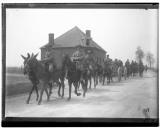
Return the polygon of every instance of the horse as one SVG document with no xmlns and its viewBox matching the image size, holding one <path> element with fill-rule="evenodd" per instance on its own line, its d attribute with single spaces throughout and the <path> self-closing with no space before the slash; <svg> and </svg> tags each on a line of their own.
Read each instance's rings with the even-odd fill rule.
<svg viewBox="0 0 162 128">
<path fill-rule="evenodd" d="M 98 85 L 99 81 L 101 84 L 102 80 L 102 74 L 103 68 L 102 70 L 102 65 L 101 65 L 97 63 L 96 64 L 96 72 L 95 70 L 96 74 L 96 85 Z"/>
<path fill-rule="evenodd" d="M 36 77 L 42 84 L 41 83 L 42 87 L 41 85 L 40 97 L 38 101 L 38 105 L 40 105 L 42 101 L 43 92 L 45 91 L 47 96 L 47 101 L 49 101 L 50 96 L 48 92 L 49 82 L 51 80 L 50 75 L 50 73 L 46 71 L 46 69 L 45 65 L 38 61 L 36 58 L 38 54 L 31 56 L 27 61 L 24 67 L 24 70 L 28 72 L 32 71 L 35 75 Z"/>
<path fill-rule="evenodd" d="M 50 96 L 52 93 L 52 84 L 55 83 L 56 83 L 56 86 L 57 84 L 59 88 L 58 91 L 58 96 L 63 98 L 64 96 L 64 85 L 65 87 L 64 83 L 65 75 L 65 70 L 63 66 L 60 68 L 59 69 L 54 61 L 56 59 L 52 58 L 51 57 L 52 61 L 53 62 L 50 62 L 47 66 L 47 72 L 51 73 L 50 74 L 50 79 L 51 77 L 49 84 L 49 88 L 50 86 L 49 91 Z M 62 94 L 61 96 L 60 92 L 62 86 Z M 45 60 L 40 61 L 43 63 L 45 63 L 47 63 L 43 61 Z"/>
<path fill-rule="evenodd" d="M 36 92 L 37 98 L 36 96 L 36 101 L 38 101 L 39 95 L 37 86 L 39 83 L 39 81 L 36 77 L 33 71 L 31 71 L 27 72 L 24 68 L 24 75 L 26 75 L 27 73 L 29 80 L 30 80 L 32 84 L 32 88 L 29 93 L 29 95 L 26 102 L 28 105 L 31 97 L 31 95 L 34 89 Z M 26 63 L 30 57 L 30 56 L 29 52 L 27 57 L 24 57 L 22 54 L 21 56 L 24 60 L 23 64 L 24 64 L 25 67 Z"/>
<path fill-rule="evenodd" d="M 68 78 L 69 91 L 69 95 L 68 100 L 72 99 L 71 98 L 71 92 L 72 84 L 73 84 L 75 89 L 74 93 L 78 96 L 79 96 L 82 94 L 77 92 L 78 84 L 80 82 L 81 78 L 81 70 L 80 70 L 76 68 L 76 64 L 73 62 L 72 61 L 68 55 L 65 55 L 63 59 L 63 68 L 64 66 L 66 73 L 65 72 L 66 76 L 67 80 Z M 82 82 L 81 83 L 82 85 Z"/>
<path fill-rule="evenodd" d="M 98 84 L 99 75 L 101 72 L 101 66 L 96 62 L 94 62 L 93 65 L 93 71 L 92 76 L 94 80 L 94 87 L 95 89 Z"/>
<path fill-rule="evenodd" d="M 111 82 L 109 81 L 112 81 L 112 67 L 108 64 L 104 64 L 103 73 L 103 84 L 104 86 L 105 78 L 107 78 L 107 84 Z"/>
<path fill-rule="evenodd" d="M 90 82 L 89 90 L 90 88 L 91 90 L 91 80 L 93 77 L 94 83 L 94 88 L 96 88 L 97 83 L 98 85 L 97 78 L 97 68 L 95 64 L 94 63 L 92 64 L 93 63 L 89 64 L 89 68 L 87 70 L 87 75 L 88 79 Z"/>
<path fill-rule="evenodd" d="M 97 72 L 98 76 L 98 80 L 101 84 L 102 80 L 102 77 L 103 69 L 102 65 L 99 65 L 98 63 L 98 71 Z"/>
</svg>

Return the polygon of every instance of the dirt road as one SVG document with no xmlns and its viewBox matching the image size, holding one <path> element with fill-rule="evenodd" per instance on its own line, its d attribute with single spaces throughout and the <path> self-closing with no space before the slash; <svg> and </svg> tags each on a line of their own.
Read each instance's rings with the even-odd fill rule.
<svg viewBox="0 0 162 128">
<path fill-rule="evenodd" d="M 145 73 L 143 78 L 136 77 L 125 80 L 122 80 L 119 84 L 118 82 L 114 82 L 108 85 L 98 85 L 96 89 L 89 89 L 85 99 L 81 96 L 76 96 L 73 92 L 71 101 L 67 101 L 68 93 L 68 87 L 66 84 L 65 94 L 65 98 L 62 99 L 57 96 L 56 89 L 54 90 L 49 102 L 46 101 L 46 97 L 45 92 L 43 96 L 43 101 L 41 105 L 37 105 L 35 91 L 31 98 L 30 104 L 25 104 L 28 94 L 24 94 L 8 98 L 6 98 L 6 109 L 5 111 L 6 117 L 45 117 L 93 117 L 128 118 L 145 118 L 145 115 L 143 111 L 150 111 L 146 114 L 152 118 L 157 118 L 157 77 L 155 73 L 149 71 L 149 72 Z"/>
</svg>

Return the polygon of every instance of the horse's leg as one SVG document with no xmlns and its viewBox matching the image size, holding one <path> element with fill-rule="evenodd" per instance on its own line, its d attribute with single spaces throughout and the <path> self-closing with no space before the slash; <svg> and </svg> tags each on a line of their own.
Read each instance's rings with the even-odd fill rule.
<svg viewBox="0 0 162 128">
<path fill-rule="evenodd" d="M 45 89 L 44 85 L 45 86 L 44 82 L 41 88 L 40 97 L 38 103 L 38 105 L 40 105 L 42 100 L 43 93 Z"/>
<path fill-rule="evenodd" d="M 96 78 L 96 83 L 98 86 L 99 80 L 98 74 L 97 73 Z"/>
<path fill-rule="evenodd" d="M 86 79 L 84 83 L 84 90 L 83 97 L 87 96 L 86 95 L 88 82 L 88 79 Z"/>
<path fill-rule="evenodd" d="M 109 75 L 108 73 L 106 79 L 107 77 L 107 86 L 109 83 Z"/>
<path fill-rule="evenodd" d="M 68 81 L 69 85 L 69 95 L 68 100 L 72 99 L 71 98 L 71 92 L 72 82 L 70 81 Z"/>
<path fill-rule="evenodd" d="M 96 88 L 96 79 L 94 74 L 93 78 L 94 82 L 94 88 Z"/>
<path fill-rule="evenodd" d="M 120 80 L 121 82 L 122 75 L 121 73 L 120 76 Z"/>
<path fill-rule="evenodd" d="M 75 91 L 74 91 L 77 96 L 80 96 L 81 94 L 82 93 L 78 93 L 77 90 L 78 86 L 78 82 L 74 82 L 74 85 Z"/>
<path fill-rule="evenodd" d="M 85 85 L 84 80 L 82 80 L 81 83 L 83 91 L 83 95 L 84 95 L 85 87 L 84 83 Z"/>
<path fill-rule="evenodd" d="M 32 93 L 34 89 L 34 83 L 32 87 L 32 88 L 29 94 L 29 96 L 26 102 L 28 104 L 29 104 L 30 98 Z"/>
<path fill-rule="evenodd" d="M 89 89 L 91 89 L 91 76 L 88 76 L 88 77 L 90 84 Z"/>
<path fill-rule="evenodd" d="M 45 90 L 47 97 L 47 101 L 49 101 L 50 95 L 48 92 L 47 88 L 45 88 Z"/>
<path fill-rule="evenodd" d="M 61 86 L 62 86 L 58 80 L 57 82 L 56 82 L 59 87 L 58 91 L 58 95 L 60 98 L 61 94 L 60 95 Z"/>
<path fill-rule="evenodd" d="M 64 96 L 64 91 L 65 85 L 64 84 L 64 80 L 61 80 L 62 92 L 62 99 Z"/>
<path fill-rule="evenodd" d="M 78 83 L 77 89 L 79 90 L 80 86 L 80 80 Z"/>
<path fill-rule="evenodd" d="M 38 101 L 39 95 L 37 85 L 36 83 L 34 86 L 36 93 L 37 96 L 36 101 Z"/>
<path fill-rule="evenodd" d="M 105 76 L 105 75 L 103 75 L 103 84 L 104 86 Z"/>
<path fill-rule="evenodd" d="M 52 83 L 48 83 L 49 87 L 49 95 L 53 94 L 52 93 Z"/>
<path fill-rule="evenodd" d="M 99 79 L 100 77 L 100 84 L 102 81 L 102 76 L 100 74 Z"/>
<path fill-rule="evenodd" d="M 110 79 L 112 83 L 113 81 L 113 74 L 111 74 Z"/>
</svg>

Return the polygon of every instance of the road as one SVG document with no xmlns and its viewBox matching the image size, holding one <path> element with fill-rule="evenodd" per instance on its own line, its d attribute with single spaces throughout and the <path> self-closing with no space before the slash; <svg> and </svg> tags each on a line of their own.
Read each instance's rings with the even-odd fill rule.
<svg viewBox="0 0 162 128">
<path fill-rule="evenodd" d="M 7 97 L 5 105 L 6 105 L 5 110 L 6 117 L 95 117 L 118 118 L 145 118 L 146 116 L 143 111 L 148 111 L 148 116 L 152 118 L 157 118 L 157 94 L 158 90 L 157 85 L 157 75 L 149 70 L 146 74 L 145 72 L 143 78 L 136 77 L 121 81 L 120 83 L 116 81 L 108 85 L 98 85 L 96 89 L 88 90 L 86 97 L 84 98 L 81 96 L 76 96 L 72 91 L 72 98 L 69 102 L 67 99 L 68 95 L 68 87 L 66 84 L 65 94 L 65 98 L 62 99 L 57 96 L 56 89 L 54 90 L 49 102 L 48 100 L 47 102 L 45 92 L 43 96 L 42 105 L 37 105 L 35 91 L 31 98 L 30 104 L 25 104 L 28 94 L 23 94 L 12 97 Z"/>
</svg>

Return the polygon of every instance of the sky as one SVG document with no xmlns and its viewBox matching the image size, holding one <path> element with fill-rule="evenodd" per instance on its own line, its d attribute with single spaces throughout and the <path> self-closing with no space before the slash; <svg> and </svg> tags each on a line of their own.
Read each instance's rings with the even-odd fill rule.
<svg viewBox="0 0 162 128">
<path fill-rule="evenodd" d="M 56 38 L 71 29 L 76 26 L 80 28 L 84 33 L 87 29 L 91 31 L 91 35 L 92 39 L 96 42 L 103 48 L 104 48 L 112 59 L 119 58 L 124 62 L 128 59 L 135 59 L 135 52 L 138 46 L 140 46 L 146 54 L 149 51 L 154 54 L 155 59 L 157 56 L 158 28 L 157 22 L 158 10 L 154 9 L 147 9 L 149 10 L 141 9 L 7 9 L 6 14 L 6 66 L 19 66 L 23 65 L 23 60 L 20 55 L 27 55 L 27 53 L 39 53 L 38 59 L 40 59 L 41 52 L 40 51 L 40 47 L 44 45 L 48 42 L 48 33 L 54 33 L 55 38 Z"/>
</svg>

